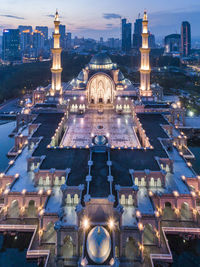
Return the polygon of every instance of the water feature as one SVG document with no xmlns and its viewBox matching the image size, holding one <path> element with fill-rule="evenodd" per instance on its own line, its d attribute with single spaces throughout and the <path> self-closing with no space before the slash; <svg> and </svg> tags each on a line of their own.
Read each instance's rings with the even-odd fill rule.
<svg viewBox="0 0 200 267">
<path fill-rule="evenodd" d="M 15 127 L 16 123 L 15 121 L 6 121 L 0 120 L 0 157 L 0 172 L 3 172 L 7 166 L 9 161 L 8 157 L 7 156 L 6 157 L 7 153 L 14 144 L 14 138 L 9 137 L 9 135 Z"/>
<path fill-rule="evenodd" d="M 192 165 L 195 171 L 199 176 L 200 174 L 200 145 L 196 145 L 192 146 L 193 145 L 189 146 L 189 148 L 194 155 L 195 156 L 195 160 L 192 160 Z"/>
</svg>

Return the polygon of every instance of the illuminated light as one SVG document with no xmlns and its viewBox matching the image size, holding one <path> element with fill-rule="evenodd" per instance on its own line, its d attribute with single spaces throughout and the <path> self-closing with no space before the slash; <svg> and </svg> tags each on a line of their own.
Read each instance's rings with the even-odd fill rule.
<svg viewBox="0 0 200 267">
<path fill-rule="evenodd" d="M 139 249 L 139 250 L 144 251 L 144 246 L 142 244 L 138 243 Z"/>
<path fill-rule="evenodd" d="M 155 216 L 158 218 L 160 215 L 159 211 L 155 211 Z"/>
<path fill-rule="evenodd" d="M 73 99 L 74 100 L 78 99 L 74 96 Z"/>
<path fill-rule="evenodd" d="M 52 190 L 50 189 L 47 190 L 47 195 L 51 195 Z"/>
<path fill-rule="evenodd" d="M 18 150 L 18 154 L 21 154 L 22 150 Z"/>
<path fill-rule="evenodd" d="M 144 227 L 142 223 L 138 223 L 138 227 L 140 231 L 143 231 L 144 229 Z"/>
<path fill-rule="evenodd" d="M 149 196 L 152 197 L 153 196 L 153 192 L 151 191 L 149 191 Z"/>
<path fill-rule="evenodd" d="M 111 266 L 114 265 L 115 261 L 114 258 L 111 258 L 110 262 L 109 263 Z"/>
<path fill-rule="evenodd" d="M 194 197 L 196 197 L 196 193 L 193 191 L 191 191 L 191 195 Z"/>
<path fill-rule="evenodd" d="M 26 189 L 23 189 L 22 192 L 23 196 L 26 192 Z"/>
<path fill-rule="evenodd" d="M 126 102 L 128 99 L 128 97 L 125 97 Z"/>
<path fill-rule="evenodd" d="M 5 195 L 9 193 L 10 189 L 8 188 L 6 189 L 5 189 L 4 193 Z"/>
<path fill-rule="evenodd" d="M 192 117 L 194 116 L 194 112 L 193 111 L 189 111 L 188 114 L 191 118 Z"/>
<path fill-rule="evenodd" d="M 141 213 L 138 209 L 136 212 L 136 214 L 137 218 L 141 218 Z"/>
<path fill-rule="evenodd" d="M 91 137 L 94 137 L 94 133 L 91 133 Z"/>
<path fill-rule="evenodd" d="M 174 208 L 174 211 L 177 216 L 180 212 L 178 208 Z"/>
<path fill-rule="evenodd" d="M 87 230 L 88 229 L 90 225 L 89 220 L 86 216 L 83 220 L 83 226 L 84 230 Z"/>
<path fill-rule="evenodd" d="M 25 211 L 25 207 L 23 207 L 25 206 L 21 207 L 21 212 L 24 212 Z"/>
<path fill-rule="evenodd" d="M 43 193 L 43 189 L 40 189 L 38 192 L 39 195 L 42 195 Z"/>
<path fill-rule="evenodd" d="M 4 175 L 4 173 L 0 173 L 0 177 L 1 179 Z"/>
<path fill-rule="evenodd" d="M 13 165 L 14 164 L 14 160 L 11 160 L 9 163 L 9 165 Z"/>
<path fill-rule="evenodd" d="M 73 145 L 72 149 L 73 147 L 75 150 L 76 146 L 77 145 Z"/>
<path fill-rule="evenodd" d="M 84 96 L 81 96 L 80 99 L 82 102 L 84 100 Z"/>
<path fill-rule="evenodd" d="M 186 179 L 186 178 L 183 174 L 181 177 L 184 182 Z"/>
<path fill-rule="evenodd" d="M 106 133 L 106 134 L 107 139 L 110 135 L 109 133 Z"/>
<path fill-rule="evenodd" d="M 43 208 L 39 213 L 40 216 L 43 216 L 45 211 Z"/>
<path fill-rule="evenodd" d="M 16 178 L 20 177 L 19 176 L 19 173 L 18 173 L 13 176 Z"/>
<path fill-rule="evenodd" d="M 120 101 L 121 99 L 121 97 L 118 97 L 117 100 Z"/>
<path fill-rule="evenodd" d="M 179 193 L 177 191 L 173 191 L 174 196 L 177 197 L 179 196 Z"/>
<path fill-rule="evenodd" d="M 193 214 L 196 215 L 197 215 L 198 211 L 197 209 L 193 209 Z"/>
<path fill-rule="evenodd" d="M 187 162 L 188 167 L 192 167 L 192 166 L 191 162 Z"/>
<path fill-rule="evenodd" d="M 87 145 L 84 147 L 87 149 L 90 147 Z"/>
<path fill-rule="evenodd" d="M 108 227 L 111 229 L 109 230 L 113 230 L 115 226 L 115 223 L 113 218 L 110 218 L 108 222 Z"/>
<path fill-rule="evenodd" d="M 40 237 L 41 235 L 42 237 L 43 231 L 43 229 L 40 229 L 38 232 Z"/>
<path fill-rule="evenodd" d="M 197 177 L 200 181 L 200 176 L 198 176 Z"/>
</svg>

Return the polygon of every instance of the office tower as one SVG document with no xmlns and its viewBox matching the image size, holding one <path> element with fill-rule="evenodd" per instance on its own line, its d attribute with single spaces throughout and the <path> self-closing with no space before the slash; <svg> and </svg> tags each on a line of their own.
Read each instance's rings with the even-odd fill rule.
<svg viewBox="0 0 200 267">
<path fill-rule="evenodd" d="M 132 40 L 131 35 L 132 29 L 132 25 L 131 23 L 127 23 L 127 20 L 126 19 L 122 19 L 122 47 L 122 51 L 126 52 L 130 52 L 131 48 L 131 42 Z"/>
<path fill-rule="evenodd" d="M 155 35 L 150 33 L 149 34 L 148 40 L 149 46 L 149 48 L 155 48 L 156 46 L 155 39 Z"/>
<path fill-rule="evenodd" d="M 181 32 L 181 52 L 183 57 L 186 57 L 190 55 L 191 51 L 191 27 L 189 22 L 185 21 L 183 23 L 182 21 Z"/>
<path fill-rule="evenodd" d="M 43 33 L 45 40 L 49 39 L 48 38 L 48 27 L 46 26 L 36 26 L 36 30 L 37 30 Z"/>
<path fill-rule="evenodd" d="M 31 34 L 32 30 L 32 26 L 23 25 L 19 25 L 18 28 L 21 34 L 22 30 L 23 31 L 29 30 Z"/>
<path fill-rule="evenodd" d="M 142 35 L 141 37 L 142 31 L 142 19 L 136 19 L 135 24 L 134 22 L 134 27 L 133 42 L 133 48 L 135 48 L 139 49 L 142 45 Z"/>
<path fill-rule="evenodd" d="M 23 56 L 28 57 L 30 57 L 31 48 L 32 44 L 32 33 L 30 32 L 31 31 L 27 29 L 27 30 L 22 31 L 20 37 L 21 49 Z"/>
<path fill-rule="evenodd" d="M 179 34 L 169 34 L 171 35 L 167 35 L 164 39 L 165 53 L 166 54 L 180 53 L 181 47 L 181 35 Z"/>
<path fill-rule="evenodd" d="M 69 31 L 66 36 L 66 47 L 69 51 L 71 49 L 72 45 L 72 35 Z"/>
<path fill-rule="evenodd" d="M 42 32 L 41 32 L 37 30 L 35 30 L 32 34 L 32 41 L 33 53 L 34 57 L 37 57 L 42 56 L 44 48 L 44 42 L 45 38 Z"/>
<path fill-rule="evenodd" d="M 61 24 L 59 26 L 60 40 L 60 44 L 61 48 L 65 49 L 66 47 L 66 26 Z"/>
<path fill-rule="evenodd" d="M 2 51 L 2 56 L 3 60 L 12 62 L 21 60 L 20 45 L 20 33 L 19 29 L 4 29 L 3 32 Z"/>
<path fill-rule="evenodd" d="M 150 49 L 148 45 L 148 39 L 149 35 L 148 30 L 148 24 L 147 13 L 145 10 L 144 14 L 143 19 L 142 25 L 143 23 L 142 38 L 142 46 L 140 49 L 141 55 L 141 59 L 140 78 L 140 95 L 143 97 L 150 97 L 152 96 L 152 92 L 150 86 L 150 74 L 151 70 L 150 68 L 149 57 Z"/>
</svg>

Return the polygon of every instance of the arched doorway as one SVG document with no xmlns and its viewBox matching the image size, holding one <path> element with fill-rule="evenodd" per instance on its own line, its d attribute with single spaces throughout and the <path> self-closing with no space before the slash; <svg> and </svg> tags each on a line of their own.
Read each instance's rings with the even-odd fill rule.
<svg viewBox="0 0 200 267">
<path fill-rule="evenodd" d="M 56 241 L 56 233 L 54 229 L 54 225 L 53 222 L 49 222 L 46 227 L 46 229 L 43 234 L 43 242 L 48 243 L 55 243 Z"/>
<path fill-rule="evenodd" d="M 13 200 L 9 209 L 8 215 L 10 216 L 8 217 L 14 218 L 18 218 L 20 213 L 19 209 L 19 205 L 18 200 Z"/>
<path fill-rule="evenodd" d="M 64 238 L 63 243 L 62 250 L 62 254 L 64 258 L 72 258 L 74 254 L 73 251 L 74 250 L 71 236 L 68 235 Z"/>
<path fill-rule="evenodd" d="M 113 103 L 114 97 L 114 87 L 115 89 L 114 83 L 111 78 L 106 74 L 100 72 L 91 77 L 89 81 L 88 82 L 87 88 L 88 96 L 88 102 L 94 104 L 103 103 L 101 104 Z"/>
<path fill-rule="evenodd" d="M 33 217 L 36 217 L 37 214 L 36 213 L 35 201 L 34 200 L 30 200 L 28 205 L 27 212 L 27 217 L 31 217 L 29 218 Z"/>
<path fill-rule="evenodd" d="M 128 237 L 126 241 L 125 252 L 125 257 L 130 260 L 134 260 L 135 258 L 139 256 L 139 251 L 138 242 L 132 237 Z"/>
<path fill-rule="evenodd" d="M 146 245 L 150 245 L 155 244 L 155 233 L 151 224 L 146 224 L 144 230 L 144 244 Z"/>
<path fill-rule="evenodd" d="M 181 220 L 186 220 L 184 221 L 192 220 L 193 216 L 192 217 L 192 213 L 188 204 L 189 203 L 184 202 L 181 206 L 181 212 L 180 214 Z"/>
<path fill-rule="evenodd" d="M 166 220 L 172 220 L 176 219 L 176 216 L 173 210 L 170 202 L 166 202 L 165 205 L 165 207 L 163 211 L 163 219 Z"/>
</svg>

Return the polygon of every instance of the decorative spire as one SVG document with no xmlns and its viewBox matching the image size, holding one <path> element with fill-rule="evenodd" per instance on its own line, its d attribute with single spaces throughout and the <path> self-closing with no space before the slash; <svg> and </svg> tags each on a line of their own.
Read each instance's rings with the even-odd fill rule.
<svg viewBox="0 0 200 267">
<path fill-rule="evenodd" d="M 144 11 L 143 21 L 148 21 L 146 8 Z"/>
<path fill-rule="evenodd" d="M 59 16 L 57 8 L 56 10 L 55 17 L 55 21 L 59 21 Z"/>
</svg>

